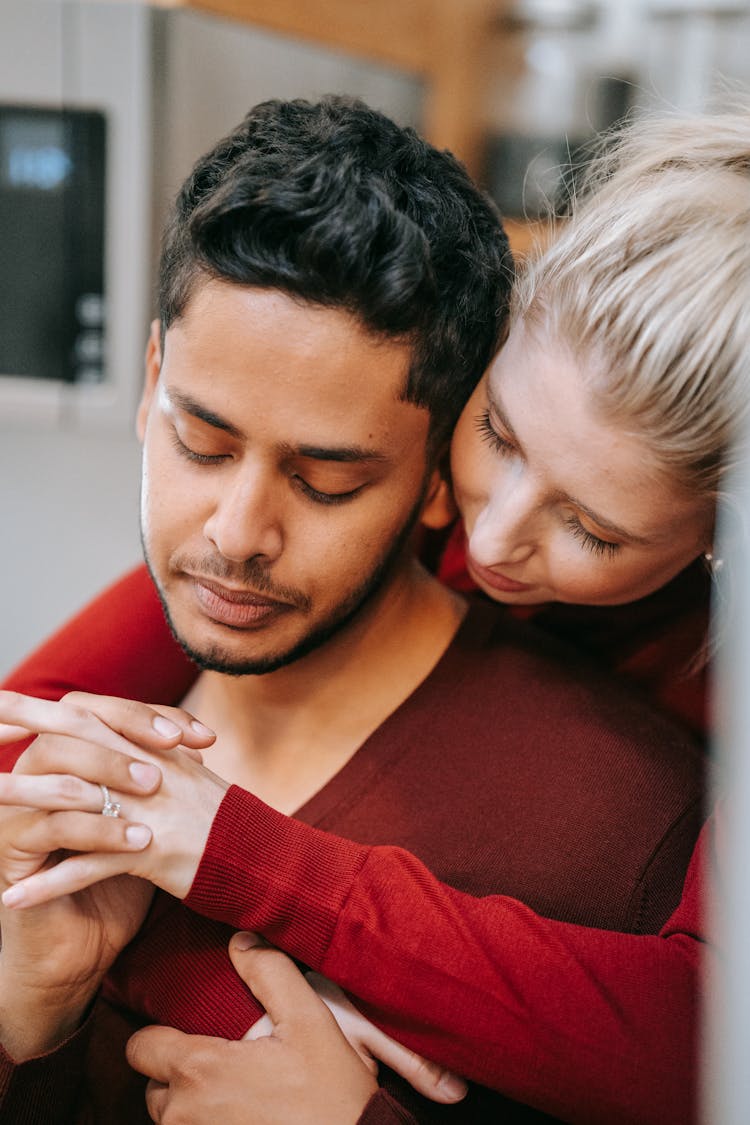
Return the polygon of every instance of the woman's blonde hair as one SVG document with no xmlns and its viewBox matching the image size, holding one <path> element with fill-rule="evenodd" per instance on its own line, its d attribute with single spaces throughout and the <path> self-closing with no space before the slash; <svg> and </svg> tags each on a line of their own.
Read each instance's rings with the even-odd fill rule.
<svg viewBox="0 0 750 1125">
<path fill-rule="evenodd" d="M 736 112 L 690 117 L 671 116 L 637 121 L 623 129 L 614 147 L 601 158 L 550 249 L 523 271 L 512 302 L 511 323 L 521 318 L 529 331 L 540 330 L 565 346 L 580 364 L 601 416 L 643 437 L 674 481 L 700 495 L 717 496 L 730 460 L 729 450 L 741 427 L 746 430 L 750 408 L 750 107 Z"/>
</svg>

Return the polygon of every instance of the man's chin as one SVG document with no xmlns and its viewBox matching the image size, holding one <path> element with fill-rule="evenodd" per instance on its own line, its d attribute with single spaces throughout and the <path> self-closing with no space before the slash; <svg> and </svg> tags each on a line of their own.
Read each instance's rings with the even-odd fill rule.
<svg viewBox="0 0 750 1125">
<path fill-rule="evenodd" d="M 231 676 L 263 675 L 273 672 L 298 659 L 297 647 L 287 652 L 250 657 L 234 653 L 216 646 L 204 649 L 198 649 L 188 644 L 184 638 L 175 632 L 175 637 L 185 653 L 202 671 L 212 671 Z"/>
</svg>

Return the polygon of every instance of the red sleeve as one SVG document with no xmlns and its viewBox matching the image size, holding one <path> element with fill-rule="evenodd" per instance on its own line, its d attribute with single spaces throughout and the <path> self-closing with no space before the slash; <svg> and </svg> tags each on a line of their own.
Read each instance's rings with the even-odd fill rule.
<svg viewBox="0 0 750 1125">
<path fill-rule="evenodd" d="M 467 1077 L 577 1125 L 686 1125 L 695 1118 L 694 1074 L 698 968 L 703 944 L 700 909 L 701 873 L 711 829 L 706 826 L 695 851 L 679 909 L 659 936 L 633 936 L 541 919 L 522 904 L 502 896 L 477 899 L 439 883 L 412 855 L 398 848 L 359 846 L 278 814 L 244 791 L 232 786 L 219 811 L 186 905 L 240 928 L 253 929 L 351 992 L 386 1031 L 416 1050 Z"/>
<path fill-rule="evenodd" d="M 171 635 L 156 592 L 145 566 L 139 566 L 103 592 L 42 645 L 7 677 L 3 687 L 48 699 L 57 699 L 72 689 L 101 694 L 114 694 L 147 702 L 157 693 L 162 700 L 177 700 L 182 698 L 198 674 L 197 668 L 187 658 Z"/>
<path fill-rule="evenodd" d="M 140 566 L 108 588 L 34 652 L 7 677 L 1 687 L 46 699 L 58 699 L 72 689 L 151 702 L 157 700 L 178 703 L 196 678 L 197 668 L 191 663 L 171 636 L 156 592 L 145 566 Z M 29 740 L 1 748 L 2 769 L 10 770 Z"/>
</svg>

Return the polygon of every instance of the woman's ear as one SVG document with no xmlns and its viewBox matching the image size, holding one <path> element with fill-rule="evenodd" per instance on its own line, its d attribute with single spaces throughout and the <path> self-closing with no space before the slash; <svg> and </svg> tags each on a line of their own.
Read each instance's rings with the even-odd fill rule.
<svg viewBox="0 0 750 1125">
<path fill-rule="evenodd" d="M 136 429 L 139 440 L 143 441 L 145 433 L 147 418 L 156 385 L 158 381 L 162 363 L 161 344 L 161 322 L 157 319 L 152 321 L 145 356 L 145 378 L 143 390 L 136 417 Z"/>
<path fill-rule="evenodd" d="M 458 514 L 458 510 L 455 503 L 450 485 L 443 472 L 440 468 L 436 468 L 432 473 L 428 490 L 421 514 L 421 522 L 423 526 L 434 530 L 438 530 L 447 526 L 454 521 Z"/>
</svg>

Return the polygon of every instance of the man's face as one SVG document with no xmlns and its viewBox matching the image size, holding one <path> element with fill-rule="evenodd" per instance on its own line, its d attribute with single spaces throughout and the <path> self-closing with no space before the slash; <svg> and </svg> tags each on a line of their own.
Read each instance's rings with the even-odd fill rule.
<svg viewBox="0 0 750 1125">
<path fill-rule="evenodd" d="M 162 356 L 156 324 L 149 342 L 146 385 L 137 420 L 143 444 L 142 532 L 147 561 L 176 636 L 201 666 L 241 674 L 268 672 L 316 647 L 350 620 L 377 590 L 382 597 L 403 569 L 408 533 L 418 515 L 425 490 L 428 411 L 400 400 L 411 355 L 408 345 L 374 337 L 347 313 L 306 304 L 280 293 L 209 280 L 196 289 L 184 313 L 168 330 Z"/>
</svg>

